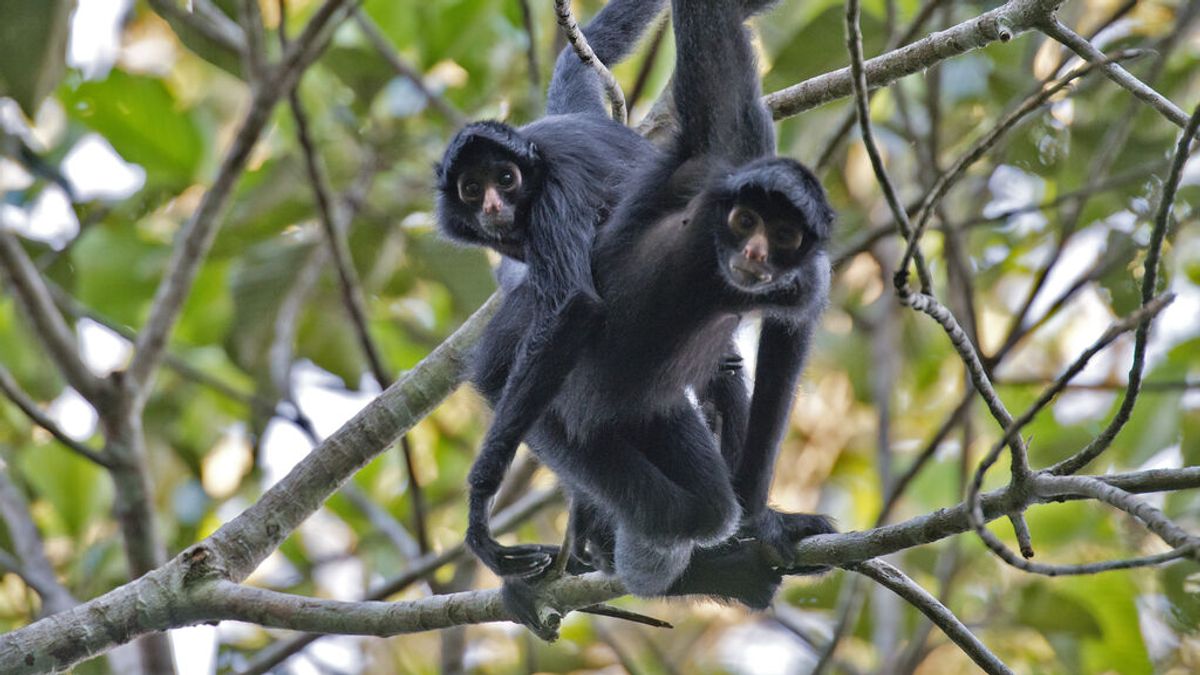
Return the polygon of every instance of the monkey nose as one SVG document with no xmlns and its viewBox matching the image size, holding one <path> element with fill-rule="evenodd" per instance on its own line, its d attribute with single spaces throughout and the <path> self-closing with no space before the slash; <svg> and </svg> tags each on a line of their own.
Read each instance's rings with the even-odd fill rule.
<svg viewBox="0 0 1200 675">
<path fill-rule="evenodd" d="M 743 256 L 748 260 L 761 263 L 766 261 L 767 256 L 767 252 L 764 248 L 749 243 L 743 250 Z"/>
</svg>

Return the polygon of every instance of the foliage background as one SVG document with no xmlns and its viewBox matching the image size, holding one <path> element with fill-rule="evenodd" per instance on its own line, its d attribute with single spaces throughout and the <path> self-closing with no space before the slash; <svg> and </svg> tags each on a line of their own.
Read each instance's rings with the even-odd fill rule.
<svg viewBox="0 0 1200 675">
<path fill-rule="evenodd" d="M 71 3 L 24 0 L 0 4 L 0 116 L 5 140 L 0 167 L 3 207 L 48 278 L 76 301 L 83 347 L 99 368 L 122 366 L 122 332 L 141 327 L 179 225 L 193 210 L 249 97 L 236 55 L 168 23 L 141 2 L 125 15 L 115 62 L 65 64 L 67 32 L 98 29 L 68 19 Z M 377 390 L 347 318 L 332 267 L 314 254 L 322 245 L 293 117 L 280 105 L 244 176 L 173 337 L 171 353 L 236 395 L 169 368 L 161 374 L 145 417 L 160 525 L 172 554 L 198 540 L 255 499 L 310 443 L 296 428 L 289 398 L 325 434 Z M 1137 306 L 1135 281 L 1164 164 L 1178 131 L 1147 108 L 1137 108 L 1128 140 L 1113 148 L 1108 134 L 1130 108 L 1128 93 L 1093 75 L 1069 96 L 1033 116 L 952 191 L 941 218 L 960 230 L 975 333 L 986 355 L 1000 347 L 1029 286 L 1061 238 L 1069 207 L 996 218 L 1004 209 L 1040 204 L 1089 186 L 1098 153 L 1116 151 L 1108 185 L 1081 204 L 1076 229 L 1030 318 L 1048 317 L 998 364 L 999 391 L 1010 407 L 1021 408 L 1112 320 Z M 304 79 L 299 92 L 333 187 L 341 195 L 368 187 L 349 234 L 353 259 L 367 295 L 371 334 L 393 371 L 412 367 L 494 291 L 486 255 L 441 243 L 432 227 L 431 167 L 455 126 L 349 22 Z M 952 414 L 965 390 L 960 362 L 936 325 L 896 308 L 887 284 L 899 248 L 888 241 L 841 259 L 833 298 L 785 444 L 772 497 L 781 507 L 831 513 L 845 530 L 872 526 L 888 486 Z M 671 632 L 574 615 L 557 645 L 542 645 L 509 625 L 471 626 L 461 644 L 433 632 L 389 639 L 328 639 L 288 663 L 295 672 L 428 672 L 462 663 L 483 673 L 625 669 L 638 672 L 793 672 L 812 663 L 837 617 L 847 575 L 789 582 L 774 611 L 762 616 L 713 605 L 626 601 L 628 606 L 675 622 Z M 1028 576 L 999 563 L 971 535 L 902 553 L 893 561 L 936 593 L 1006 662 L 1025 672 L 1188 672 L 1200 667 L 1195 563 L 1059 580 Z M 892 172 L 914 201 L 933 166 L 945 166 L 1047 75 L 1061 55 L 1056 46 L 1032 34 L 948 61 L 875 96 L 871 111 Z M 541 90 L 531 83 L 521 4 L 511 0 L 367 1 L 363 8 L 429 88 L 468 118 L 535 119 Z M 1155 331 L 1146 398 L 1099 470 L 1189 465 L 1200 459 L 1200 241 L 1195 226 L 1200 171 L 1194 161 L 1181 192 L 1167 254 L 1169 283 L 1181 296 Z M 56 570 L 77 598 L 91 598 L 128 580 L 103 469 L 63 450 L 6 401 L 0 401 L 0 453 L 29 500 Z M 354 478 L 355 495 L 340 494 L 261 569 L 255 582 L 298 593 L 349 598 L 403 570 L 413 551 L 380 532 L 380 517 L 418 530 L 403 454 L 391 450 Z M 464 477 L 489 416 L 477 396 L 463 388 L 410 434 L 431 547 L 458 544 L 465 526 Z M 936 631 L 926 639 L 917 612 L 882 592 L 869 594 L 837 656 L 842 671 L 960 672 L 970 663 Z M 765 92 L 845 65 L 841 2 L 785 0 L 759 27 Z M 1041 507 L 1029 514 L 1040 562 L 1101 560 L 1154 552 L 1159 543 L 1094 502 Z M 1036 466 L 1063 459 L 1099 430 L 1111 414 L 1128 362 L 1129 343 L 1121 342 L 1080 378 L 1092 387 L 1071 391 L 1027 429 Z M 65 425 L 85 438 L 97 432 L 85 405 L 65 386 L 8 294 L 0 295 L 0 362 Z M 976 405 L 906 491 L 892 518 L 921 514 L 960 501 L 964 472 L 995 441 L 996 429 Z M 820 174 L 840 214 L 835 250 L 845 251 L 889 219 L 860 143 L 839 144 Z M 847 99 L 780 123 L 780 152 L 813 164 L 851 105 Z M 144 171 L 144 183 L 124 191 L 88 191 L 86 175 L 70 172 L 72 152 L 99 137 L 122 160 Z M 1106 50 L 1151 45 L 1178 25 L 1181 2 L 1140 1 L 1101 41 Z M 1189 25 L 1165 62 L 1154 86 L 1187 109 L 1200 93 L 1200 32 Z M 236 670 L 274 637 L 260 628 L 227 625 L 188 633 L 177 645 L 219 640 L 218 666 Z M 889 25 L 907 25 L 919 2 L 865 2 L 866 54 L 882 50 Z M 0 627 L 26 625 L 36 610 L 36 598 L 12 573 L 0 578 Z M 559 39 L 549 2 L 533 2 L 534 43 L 543 86 Z M 1067 3 L 1062 19 L 1084 33 L 1121 3 L 1089 0 Z M 643 114 L 670 74 L 670 35 L 652 63 L 633 117 Z M 521 540 L 556 541 L 565 518 L 554 508 L 517 531 Z M 1166 514 L 1194 532 L 1200 503 L 1187 491 L 1163 500 Z M 955 2 L 921 33 L 974 16 L 995 3 Z M 946 238 L 935 232 L 925 240 L 939 280 L 947 274 Z M 293 344 L 290 378 L 272 371 L 271 353 L 281 342 Z M 642 69 L 645 50 L 615 71 L 629 94 Z M 317 3 L 293 0 L 287 18 L 294 34 Z M 280 313 L 298 296 L 294 337 L 280 330 Z M 446 567 L 439 582 L 472 584 L 472 572 Z M 268 28 L 280 21 L 275 2 L 261 3 Z M 909 663 L 901 658 L 914 635 L 921 637 Z M 601 3 L 581 1 L 575 11 L 589 16 Z M 1051 301 L 1085 278 L 1059 307 Z M 236 18 L 236 2 L 212 3 Z M 1145 75 L 1153 57 L 1130 66 Z M 473 587 L 496 583 L 482 571 Z"/>
</svg>

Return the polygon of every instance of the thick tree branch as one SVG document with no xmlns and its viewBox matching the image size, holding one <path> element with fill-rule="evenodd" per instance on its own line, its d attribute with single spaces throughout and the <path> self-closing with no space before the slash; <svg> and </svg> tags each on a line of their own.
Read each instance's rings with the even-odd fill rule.
<svg viewBox="0 0 1200 675">
<path fill-rule="evenodd" d="M 148 632 L 223 619 L 261 621 L 263 625 L 360 634 L 382 634 L 439 628 L 476 622 L 507 620 L 496 591 L 479 591 L 442 596 L 413 602 L 366 604 L 319 601 L 266 591 L 239 592 L 233 600 L 223 600 L 219 594 L 245 575 L 247 563 L 262 549 L 261 536 L 282 537 L 277 529 L 291 517 L 264 523 L 261 532 L 246 526 L 252 508 L 205 542 L 187 549 L 167 565 L 83 605 L 0 636 L 0 663 L 13 664 L 12 675 L 63 668 Z M 954 507 L 868 531 L 814 536 L 797 544 L 797 565 L 845 566 L 959 534 L 972 529 L 965 502 Z M 984 494 L 981 500 L 986 519 L 995 519 L 1019 507 L 1101 494 L 1092 483 L 1047 481 L 1021 496 L 1010 487 Z M 554 582 L 547 590 L 548 603 L 562 612 L 601 603 L 625 594 L 618 580 L 597 573 Z M 1132 492 L 1200 488 L 1200 466 L 1186 469 L 1081 478 Z M 327 495 L 333 490 L 324 479 L 312 483 L 314 464 L 330 462 L 328 443 L 306 458 L 305 462 L 271 491 L 290 490 L 304 494 L 316 489 Z M 357 417 L 333 437 L 345 443 L 386 444 L 370 427 L 381 420 L 377 410 Z M 330 616 L 333 610 L 359 617 L 360 622 L 344 622 Z M 246 603 L 251 596 L 267 603 L 268 611 Z M 293 622 L 277 612 L 290 607 L 297 619 Z M 435 374 L 428 384 L 443 383 Z"/>
<path fill-rule="evenodd" d="M 1053 15 L 1063 0 L 1011 0 L 1000 7 L 906 46 L 868 60 L 864 64 L 865 77 L 869 88 L 882 87 L 901 78 L 921 71 L 937 63 L 998 41 L 1009 41 L 1019 34 L 1032 30 Z M 767 95 L 764 100 L 776 119 L 791 117 L 804 111 L 853 94 L 853 77 L 849 66 L 813 78 Z"/>
<path fill-rule="evenodd" d="M 405 572 L 371 590 L 364 599 L 370 601 L 381 601 L 399 593 L 421 580 L 431 577 L 438 569 L 466 558 L 469 553 L 463 541 L 439 553 L 429 553 L 413 561 Z M 509 532 L 525 522 L 545 508 L 562 500 L 561 491 L 553 489 L 528 494 L 495 517 L 492 523 L 492 530 L 499 534 Z M 324 636 L 320 634 L 307 634 L 276 643 L 259 653 L 251 664 L 242 670 L 238 671 L 237 675 L 263 675 L 308 645 Z"/>
</svg>

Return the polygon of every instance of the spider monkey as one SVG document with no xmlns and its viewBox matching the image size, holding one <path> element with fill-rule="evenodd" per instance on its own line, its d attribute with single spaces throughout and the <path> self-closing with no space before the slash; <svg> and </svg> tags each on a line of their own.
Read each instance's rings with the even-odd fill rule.
<svg viewBox="0 0 1200 675">
<path fill-rule="evenodd" d="M 472 504 L 487 503 L 522 434 L 573 494 L 581 495 L 610 536 L 615 570 L 630 591 L 640 595 L 708 594 L 760 608 L 769 604 L 783 573 L 816 571 L 794 567 L 794 543 L 807 535 L 833 531 L 824 516 L 775 512 L 766 505 L 775 459 L 813 332 L 827 298 L 830 273 L 826 248 L 834 213 L 812 172 L 793 160 L 774 157 L 774 132 L 768 112 L 760 105 L 755 62 L 740 8 L 719 0 L 673 0 L 678 62 L 673 91 L 680 123 L 667 151 L 652 157 L 623 189 L 626 193 L 590 248 L 593 286 L 560 307 L 553 331 L 528 328 L 546 366 L 539 372 L 524 369 L 519 355 L 497 408 L 490 439 L 472 472 Z M 742 452 L 721 454 L 699 408 L 685 395 L 688 389 L 703 391 L 724 354 L 740 317 L 751 310 L 764 313 L 755 385 Z M 542 637 L 553 632 L 542 624 L 521 584 L 506 584 L 506 605 Z M 524 392 L 523 406 L 504 407 L 513 390 Z M 505 313 L 509 322 L 527 322 L 538 313 Z M 524 301 L 536 307 L 538 291 L 526 284 Z"/>
<path fill-rule="evenodd" d="M 505 423 L 523 408 L 544 408 L 566 368 L 554 358 L 567 343 L 561 335 L 565 326 L 580 327 L 596 320 L 598 300 L 592 283 L 589 254 L 593 237 L 619 199 L 622 182 L 660 153 L 650 142 L 608 117 L 600 78 L 569 49 L 564 49 L 556 64 L 548 95 L 547 116 L 518 129 L 494 120 L 469 124 L 452 139 L 438 167 L 438 221 L 445 236 L 463 243 L 488 246 L 506 256 L 498 272 L 507 297 L 480 341 L 471 379 L 496 409 L 496 420 L 483 446 L 504 449 L 483 453 L 471 476 L 472 494 L 467 542 L 480 560 L 502 577 L 539 575 L 550 563 L 557 548 L 537 545 L 502 547 L 492 539 L 487 527 L 487 505 L 530 422 Z M 720 436 L 722 448 L 733 454 L 741 449 L 749 402 L 741 371 L 741 358 L 731 342 L 725 358 L 698 394 Z M 665 0 L 612 0 L 583 31 L 601 62 L 614 63 L 624 58 L 665 4 Z M 584 547 L 594 540 L 601 555 L 612 546 L 598 544 L 612 539 L 593 524 L 597 521 L 579 494 L 572 499 L 577 558 L 585 558 Z M 539 389 L 523 386 L 527 381 L 539 382 Z M 522 374 L 510 383 L 509 372 Z"/>
<path fill-rule="evenodd" d="M 607 310 L 601 332 L 587 341 L 552 408 L 577 436 L 606 442 L 580 444 L 594 451 L 590 462 L 569 458 L 548 462 L 560 475 L 574 471 L 600 505 L 608 508 L 616 525 L 616 571 L 629 590 L 637 594 L 715 593 L 753 607 L 765 607 L 779 581 L 761 570 L 764 557 L 773 569 L 791 570 L 795 564 L 794 544 L 804 536 L 833 531 L 827 519 L 819 515 L 782 513 L 766 507 L 773 468 L 812 335 L 828 297 L 830 267 L 826 250 L 834 214 L 816 177 L 799 162 L 774 156 L 775 137 L 770 115 L 762 105 L 753 51 L 739 9 L 722 0 L 671 0 L 677 55 L 673 93 L 680 125 L 665 154 L 637 179 L 594 244 L 592 256 L 596 285 Z M 744 450 L 731 467 L 711 459 L 716 450 L 694 410 L 672 393 L 700 381 L 712 368 L 741 315 L 754 310 L 764 314 Z M 757 547 L 722 545 L 709 550 L 694 548 L 716 540 L 740 524 L 739 536 L 755 540 Z M 619 427 L 635 431 L 620 460 L 605 437 Z"/>
</svg>

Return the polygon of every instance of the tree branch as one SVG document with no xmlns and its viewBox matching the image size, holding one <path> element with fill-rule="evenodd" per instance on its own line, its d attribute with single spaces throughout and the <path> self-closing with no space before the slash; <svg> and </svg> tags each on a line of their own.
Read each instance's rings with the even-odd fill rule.
<svg viewBox="0 0 1200 675">
<path fill-rule="evenodd" d="M 52 419 L 41 410 L 33 399 L 20 388 L 19 384 L 11 374 L 4 366 L 0 364 L 0 390 L 35 424 L 49 433 L 64 446 L 83 457 L 103 467 L 111 468 L 113 464 L 110 458 L 67 435 Z"/>
<path fill-rule="evenodd" d="M 356 10 L 353 17 L 368 40 L 379 53 L 398 74 L 405 78 L 417 88 L 433 108 L 447 121 L 456 127 L 464 125 L 467 121 L 467 117 L 442 96 L 434 92 L 426 85 L 420 72 L 403 59 L 374 21 L 365 13 L 360 10 Z"/>
<path fill-rule="evenodd" d="M 868 577 L 892 591 L 917 608 L 936 625 L 985 672 L 1008 674 L 1013 672 L 996 656 L 942 603 L 894 566 L 882 560 L 873 560 L 846 567 L 851 570 Z"/>
<path fill-rule="evenodd" d="M 55 306 L 51 295 L 45 282 L 15 236 L 4 222 L 0 223 L 0 275 L 15 292 L 15 296 L 24 310 L 46 350 L 55 362 L 65 379 L 86 399 L 94 405 L 103 403 L 102 398 L 109 388 L 107 383 L 92 373 L 87 367 L 81 357 L 74 333 Z"/>
<path fill-rule="evenodd" d="M 863 67 L 869 88 L 879 88 L 901 78 L 921 71 L 940 61 L 955 57 L 999 40 L 1006 43 L 1018 35 L 1036 28 L 1056 11 L 1064 0 L 1010 0 L 1002 6 L 906 46 L 866 61 Z M 796 115 L 807 110 L 853 94 L 853 77 L 849 66 L 813 78 L 767 95 L 763 100 L 777 120 Z"/>
<path fill-rule="evenodd" d="M 42 613 L 48 615 L 65 611 L 79 603 L 57 579 L 53 566 L 46 556 L 43 543 L 23 495 L 10 479 L 7 467 L 0 466 L 0 512 L 19 561 L 19 567 L 15 571 L 42 598 Z"/>
<path fill-rule="evenodd" d="M 627 114 L 625 98 L 620 86 L 606 65 L 599 60 L 578 25 L 571 11 L 571 0 L 554 0 L 557 20 L 568 41 L 581 61 L 595 72 L 600 79 L 610 100 L 613 118 L 623 125 L 627 123 Z"/>
<path fill-rule="evenodd" d="M 134 396 L 136 410 L 144 404 L 148 382 L 161 361 L 169 338 L 196 276 L 214 240 L 231 193 L 244 168 L 251 152 L 268 121 L 275 102 L 293 87 L 300 73 L 322 50 L 329 36 L 326 27 L 332 16 L 347 0 L 326 0 L 306 26 L 304 32 L 285 53 L 282 63 L 254 89 L 250 106 L 241 123 L 232 145 L 225 154 L 213 184 L 205 194 L 194 214 L 181 229 L 167 266 L 167 275 L 156 292 L 146 325 L 140 333 L 125 384 Z"/>
<path fill-rule="evenodd" d="M 1144 307 L 1151 303 L 1157 291 L 1158 267 L 1174 201 L 1184 166 L 1190 153 L 1191 143 L 1200 127 L 1200 104 L 1198 104 L 1178 140 L 1170 171 L 1164 184 L 1143 267 L 1142 286 L 1142 302 Z M 1145 354 L 1148 343 L 1150 323 L 1146 322 L 1139 325 L 1135 333 L 1135 342 L 1132 362 L 1128 376 L 1128 384 L 1120 407 L 1107 427 L 1080 452 L 1050 468 L 1052 473 L 1061 475 L 1075 473 L 1104 452 L 1112 443 L 1131 415 L 1137 399 L 1145 365 Z"/>
<path fill-rule="evenodd" d="M 1134 76 L 1121 66 L 1108 60 L 1103 53 L 1087 40 L 1070 29 L 1055 18 L 1050 18 L 1037 27 L 1048 36 L 1063 44 L 1079 55 L 1082 59 L 1100 67 L 1109 78 L 1155 109 L 1167 119 L 1179 127 L 1186 127 L 1188 123 L 1188 115 L 1172 102 Z"/>
</svg>

